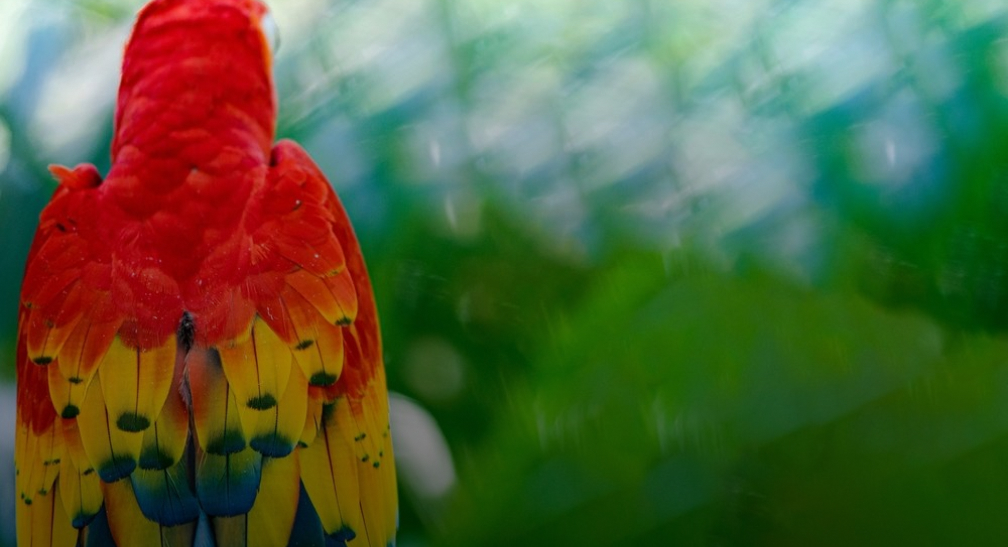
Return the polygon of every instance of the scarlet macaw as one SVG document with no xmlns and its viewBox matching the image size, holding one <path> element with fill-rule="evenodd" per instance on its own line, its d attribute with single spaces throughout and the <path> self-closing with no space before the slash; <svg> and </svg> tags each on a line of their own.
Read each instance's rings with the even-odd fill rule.
<svg viewBox="0 0 1008 547">
<path fill-rule="evenodd" d="M 344 209 L 321 171 L 297 143 L 274 140 L 276 106 L 266 8 L 256 0 L 153 0 L 140 13 L 125 51 L 115 121 L 111 169 L 103 179 L 93 165 L 50 168 L 60 185 L 43 213 L 28 259 L 21 296 L 17 353 L 18 399 L 16 452 L 18 545 L 358 545 L 383 546 L 395 542 L 397 498 L 380 337 L 373 294 L 360 249 Z"/>
</svg>

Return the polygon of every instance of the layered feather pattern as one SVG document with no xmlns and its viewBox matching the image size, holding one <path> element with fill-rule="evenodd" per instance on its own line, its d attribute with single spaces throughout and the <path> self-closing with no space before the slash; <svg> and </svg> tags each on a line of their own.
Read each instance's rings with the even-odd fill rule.
<svg viewBox="0 0 1008 547">
<path fill-rule="evenodd" d="M 321 171 L 299 146 L 286 140 L 272 145 L 275 109 L 269 72 L 270 59 L 259 24 L 265 8 L 253 0 L 155 0 L 142 12 L 126 52 L 111 170 L 103 181 L 92 166 L 52 169 L 61 185 L 42 214 L 22 285 L 17 360 L 19 378 L 16 459 L 19 545 L 195 545 L 211 540 L 217 545 L 310 545 L 385 546 L 395 542 L 397 497 L 379 330 L 371 285 L 349 219 Z"/>
</svg>

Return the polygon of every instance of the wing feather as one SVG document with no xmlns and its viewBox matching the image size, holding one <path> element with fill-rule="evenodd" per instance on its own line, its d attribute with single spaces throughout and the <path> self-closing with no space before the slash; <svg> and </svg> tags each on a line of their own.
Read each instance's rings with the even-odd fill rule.
<svg viewBox="0 0 1008 547">
<path fill-rule="evenodd" d="M 17 363 L 19 379 L 16 457 L 19 541 L 37 544 L 189 545 L 208 532 L 221 544 L 273 545 L 298 540 L 353 545 L 385 546 L 395 541 L 397 501 L 378 322 L 370 281 L 348 218 L 324 176 L 301 148 L 286 140 L 275 147 L 269 172 L 249 199 L 246 229 L 205 259 L 213 270 L 232 274 L 201 293 L 148 262 L 130 270 L 100 237 L 101 185 L 62 185 L 45 211 L 29 257 L 21 299 Z"/>
<path fill-rule="evenodd" d="M 99 479 L 93 468 L 81 469 L 76 466 L 72 458 L 64 457 L 59 470 L 59 484 L 64 510 L 71 520 L 72 526 L 79 529 L 87 525 L 101 509 L 104 500 Z"/>
<path fill-rule="evenodd" d="M 397 498 L 391 441 L 388 420 L 388 403 L 377 318 L 372 291 L 360 251 L 345 212 L 318 168 L 300 147 L 284 140 L 274 148 L 273 169 L 297 173 L 286 180 L 303 180 L 302 186 L 325 196 L 332 234 L 344 253 L 346 268 L 321 275 L 309 270 L 315 279 L 299 272 L 294 284 L 300 298 L 285 298 L 284 303 L 295 325 L 307 323 L 321 315 L 325 323 L 317 322 L 313 334 L 317 336 L 324 326 L 337 325 L 340 343 L 338 355 L 343 361 L 335 382 L 329 386 L 315 386 L 314 398 L 324 404 L 316 437 L 300 449 L 302 482 L 328 536 L 332 539 L 383 547 L 394 542 L 397 520 Z M 338 354 L 315 339 L 320 361 Z M 317 363 L 304 357 L 315 354 L 294 352 L 297 362 Z M 318 312 L 315 316 L 302 311 L 307 303 Z M 321 279 L 328 290 L 328 296 L 314 282 Z M 339 318 L 334 312 L 333 300 L 340 306 Z M 304 367 L 309 379 L 315 365 Z M 314 429 L 306 424 L 309 439 Z M 300 331 L 308 330 L 303 326 L 295 326 Z"/>
</svg>

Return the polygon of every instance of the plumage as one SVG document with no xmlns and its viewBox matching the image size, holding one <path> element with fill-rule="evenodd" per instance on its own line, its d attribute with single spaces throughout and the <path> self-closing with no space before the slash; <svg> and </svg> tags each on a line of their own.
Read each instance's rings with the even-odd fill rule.
<svg viewBox="0 0 1008 547">
<path fill-rule="evenodd" d="M 247 517 L 248 547 L 269 547 L 285 545 L 291 537 L 299 500 L 300 484 L 298 457 L 283 457 L 281 458 L 264 458 L 262 470 L 261 487 L 272 493 L 271 498 L 259 497 Z"/>
<path fill-rule="evenodd" d="M 78 536 L 78 531 L 73 528 L 61 502 L 59 486 L 55 486 L 51 492 L 37 497 L 32 505 L 23 509 L 22 514 L 18 514 L 18 530 L 29 529 L 33 532 L 33 541 L 32 546 L 53 547 L 64 545 L 74 545 Z"/>
<path fill-rule="evenodd" d="M 74 528 L 81 528 L 87 525 L 101 509 L 104 499 L 101 487 L 101 482 L 93 467 L 79 469 L 71 458 L 64 458 L 60 465 L 58 481 L 64 510 Z"/>
<path fill-rule="evenodd" d="M 174 375 L 164 404 L 153 426 L 144 431 L 138 465 L 141 469 L 148 470 L 166 469 L 178 463 L 184 454 L 189 434 L 189 411 L 181 392 L 184 358 L 177 352 Z"/>
<path fill-rule="evenodd" d="M 120 545 L 313 545 L 384 546 L 395 542 L 397 499 L 380 336 L 372 289 L 350 220 L 324 175 L 301 147 L 290 141 L 274 142 L 276 104 L 270 72 L 272 59 L 261 25 L 267 9 L 256 0 L 154 0 L 141 11 L 126 49 L 115 118 L 111 170 L 103 177 L 93 165 L 50 168 L 60 185 L 42 214 L 26 267 L 18 317 L 18 411 L 16 429 L 17 532 L 19 545 L 86 546 Z"/>
<path fill-rule="evenodd" d="M 228 382 L 220 362 L 220 356 L 216 350 L 195 347 L 188 353 L 186 362 L 187 384 L 191 398 L 191 412 L 196 434 L 196 441 L 205 452 L 212 454 L 223 455 L 241 451 L 248 445 L 240 422 L 238 406 L 233 389 Z"/>
<path fill-rule="evenodd" d="M 349 405 L 344 401 L 338 401 L 327 407 L 323 420 L 325 425 L 321 428 L 314 443 L 300 453 L 302 482 L 327 534 L 351 532 L 355 534 L 362 529 L 363 516 L 361 512 L 360 496 L 359 471 L 352 440 L 342 433 L 347 423 L 345 416 L 349 411 Z"/>
<path fill-rule="evenodd" d="M 289 455 L 297 445 L 303 431 L 307 418 L 308 396 L 308 384 L 302 372 L 296 367 L 290 370 L 289 381 L 278 403 L 270 409 L 255 412 L 256 422 L 250 428 L 250 446 L 265 456 L 276 458 Z"/>
<path fill-rule="evenodd" d="M 287 547 L 326 547 L 326 537 L 317 513 L 302 483 L 299 488 L 299 492 L 295 516 Z"/>
<path fill-rule="evenodd" d="M 71 334 L 60 350 L 58 359 L 53 368 L 57 369 L 67 381 L 72 383 L 76 392 L 72 394 L 68 392 L 67 403 L 78 409 L 83 400 L 83 396 L 90 384 L 100 362 L 100 358 L 112 343 L 118 323 L 95 323 L 83 320 L 83 314 L 81 320 L 77 322 Z M 66 408 L 56 408 L 62 413 Z"/>
<path fill-rule="evenodd" d="M 229 386 L 233 389 L 239 418 L 251 445 L 268 456 L 285 456 L 290 452 L 296 439 L 288 434 L 286 440 L 281 439 L 277 427 L 279 401 L 287 392 L 288 383 L 291 378 L 292 352 L 267 325 L 264 321 L 257 319 L 248 334 L 233 342 L 222 345 L 219 350 L 221 363 Z M 293 397 L 300 402 L 300 415 L 304 416 L 304 401 L 307 390 L 306 386 Z"/>
<path fill-rule="evenodd" d="M 248 512 L 252 507 L 256 499 L 262 472 L 262 455 L 251 448 L 247 448 L 243 450 L 222 455 L 197 452 L 195 477 L 196 491 L 203 511 L 212 516 L 237 516 Z"/>
<path fill-rule="evenodd" d="M 343 329 L 327 322 L 309 305 L 307 300 L 290 290 L 285 290 L 281 297 L 283 301 L 283 311 L 289 318 L 295 344 L 293 353 L 295 360 L 308 380 L 310 385 L 317 387 L 328 387 L 334 385 L 341 374 L 344 364 Z"/>
<path fill-rule="evenodd" d="M 128 347 L 122 342 L 121 338 L 115 337 L 99 369 L 99 374 L 107 412 L 118 430 L 135 433 L 147 430 L 159 414 L 167 397 L 173 376 L 175 360 L 175 340 L 171 338 L 159 346 L 148 350 Z"/>
<path fill-rule="evenodd" d="M 171 526 L 193 522 L 199 518 L 200 506 L 190 484 L 189 478 L 191 471 L 187 460 L 181 460 L 164 469 L 137 469 L 130 476 L 130 480 L 136 502 L 144 516 L 163 525 Z"/>
<path fill-rule="evenodd" d="M 79 415 L 73 418 L 77 421 L 85 454 L 104 482 L 114 482 L 126 477 L 136 468 L 142 445 L 143 433 L 123 431 L 115 425 L 115 416 L 110 414 L 106 405 L 100 379 L 95 378 L 89 388 Z"/>
<path fill-rule="evenodd" d="M 136 547 L 161 547 L 165 545 L 191 545 L 195 530 L 195 522 L 191 522 L 174 525 L 166 525 L 151 520 L 144 515 L 137 504 L 131 480 L 121 480 L 103 485 L 105 492 L 105 511 L 109 530 L 116 545 Z"/>
</svg>

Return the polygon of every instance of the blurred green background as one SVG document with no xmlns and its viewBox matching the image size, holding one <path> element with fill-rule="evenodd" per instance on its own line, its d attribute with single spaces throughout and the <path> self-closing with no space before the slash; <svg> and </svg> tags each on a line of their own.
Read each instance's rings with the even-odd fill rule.
<svg viewBox="0 0 1008 547">
<path fill-rule="evenodd" d="M 275 66 L 281 106 L 279 134 L 302 142 L 327 172 L 354 220 L 374 278 L 382 318 L 402 495 L 400 546 L 526 545 L 1004 545 L 1008 535 L 1008 22 L 1003 0 L 273 0 L 283 42 Z M 1 0 L 0 5 L 0 250 L 0 453 L 0 544 L 12 541 L 13 350 L 19 282 L 38 214 L 54 188 L 46 164 L 92 161 L 105 171 L 121 47 L 140 1 Z"/>
</svg>

